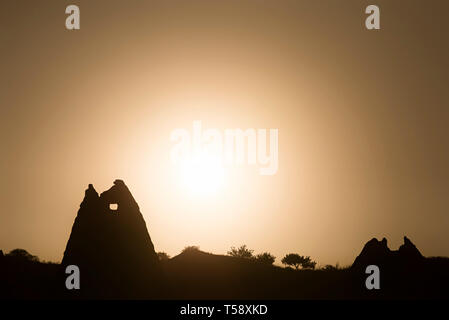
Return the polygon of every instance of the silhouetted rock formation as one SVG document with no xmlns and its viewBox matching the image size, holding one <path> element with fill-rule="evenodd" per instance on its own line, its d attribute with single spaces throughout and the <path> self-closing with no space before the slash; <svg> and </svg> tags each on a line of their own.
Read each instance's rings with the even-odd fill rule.
<svg viewBox="0 0 449 320">
<path fill-rule="evenodd" d="M 390 250 L 387 245 L 387 241 L 385 238 L 381 241 L 374 239 L 367 242 L 359 255 L 355 260 L 350 270 L 352 286 L 347 288 L 356 296 L 361 298 L 380 299 L 411 299 L 424 298 L 428 299 L 435 298 L 447 297 L 449 284 L 449 259 L 445 258 L 425 258 L 411 241 L 406 237 L 404 237 L 404 244 L 397 250 Z M 365 281 L 368 276 L 365 269 L 369 265 L 375 265 L 379 267 L 380 285 L 380 290 L 366 290 Z"/>
<path fill-rule="evenodd" d="M 404 237 L 404 244 L 400 246 L 400 247 L 398 251 L 399 256 L 404 257 L 408 259 L 421 259 L 424 257 L 423 256 L 414 244 L 405 236 Z"/>
<path fill-rule="evenodd" d="M 99 196 L 92 184 L 89 184 L 74 223 L 70 237 L 68 241 L 62 262 L 64 268 L 68 265 L 76 265 L 80 268 L 81 278 L 81 291 L 83 296 L 102 297 L 147 297 L 158 290 L 156 282 L 159 277 L 159 262 L 152 242 L 147 230 L 145 221 L 133 196 L 122 180 L 116 180 L 113 187 L 103 193 Z M 110 205 L 116 205 L 116 210 L 110 209 Z"/>
<path fill-rule="evenodd" d="M 424 257 L 422 255 L 413 243 L 404 235 L 404 244 L 400 246 L 399 250 L 390 250 L 388 247 L 386 238 L 383 238 L 381 242 L 374 238 L 367 242 L 359 255 L 355 260 L 352 266 L 354 268 L 365 268 L 369 265 L 398 265 L 402 266 L 405 264 L 416 263 L 420 263 Z"/>
</svg>

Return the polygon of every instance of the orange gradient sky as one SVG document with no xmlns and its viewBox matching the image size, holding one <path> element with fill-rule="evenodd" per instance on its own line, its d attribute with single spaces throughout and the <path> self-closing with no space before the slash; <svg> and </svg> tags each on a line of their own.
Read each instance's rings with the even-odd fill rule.
<svg viewBox="0 0 449 320">
<path fill-rule="evenodd" d="M 449 149 L 447 126 L 449 120 L 447 15 L 448 1 L 375 1 L 381 8 L 381 31 L 367 31 L 364 27 L 364 8 L 374 1 L 197 1 L 15 1 L 0 3 L 0 85 L 1 175 L 0 250 L 23 248 L 45 260 L 60 261 L 85 189 L 92 182 L 99 193 L 110 187 L 115 179 L 123 179 L 139 204 L 156 249 L 176 256 L 186 245 L 198 245 L 204 251 L 223 254 L 232 246 L 244 244 L 258 252 L 269 251 L 279 259 L 289 251 L 311 256 L 320 264 L 350 264 L 370 237 L 388 237 L 392 250 L 397 248 L 406 234 L 426 256 L 449 255 L 448 225 Z M 275 176 L 260 176 L 255 166 L 226 167 L 224 183 L 210 194 L 191 194 L 170 162 L 170 133 L 177 128 L 191 129 L 193 120 L 201 120 L 204 128 L 279 129 L 279 170 Z M 65 6 L 74 3 L 81 8 L 81 30 L 65 30 Z"/>
</svg>

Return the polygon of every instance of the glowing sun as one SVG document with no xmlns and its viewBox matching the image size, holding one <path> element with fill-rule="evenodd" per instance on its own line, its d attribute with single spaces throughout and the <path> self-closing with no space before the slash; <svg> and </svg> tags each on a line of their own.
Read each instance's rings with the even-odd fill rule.
<svg viewBox="0 0 449 320">
<path fill-rule="evenodd" d="M 201 153 L 201 154 L 188 158 L 182 160 L 178 168 L 181 185 L 193 194 L 208 195 L 215 193 L 223 186 L 225 179 L 225 174 L 223 165 L 221 159 L 218 157 L 213 156 L 205 152 Z"/>
</svg>

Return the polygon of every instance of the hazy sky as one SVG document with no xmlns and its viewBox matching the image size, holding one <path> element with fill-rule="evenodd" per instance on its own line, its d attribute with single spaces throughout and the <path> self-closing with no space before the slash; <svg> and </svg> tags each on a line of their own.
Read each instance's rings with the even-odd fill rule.
<svg viewBox="0 0 449 320">
<path fill-rule="evenodd" d="M 289 251 L 311 256 L 320 264 L 350 264 L 368 239 L 388 237 L 391 249 L 397 249 L 406 234 L 426 256 L 449 255 L 449 144 L 447 127 L 449 119 L 449 49 L 447 16 L 449 1 L 437 1 L 223 1 L 172 0 L 168 1 L 35 1 L 3 0 L 0 5 L 0 87 L 1 173 L 0 250 L 23 248 L 45 260 L 60 261 L 75 217 L 89 182 L 101 193 L 117 178 L 124 179 L 140 206 L 156 249 L 175 255 L 186 245 L 198 245 L 205 251 L 224 254 L 232 246 L 246 244 L 257 252 L 268 251 L 280 258 Z M 225 183 L 211 195 L 191 194 L 181 183 L 169 159 L 171 147 L 170 134 L 176 127 L 191 130 L 193 120 L 201 120 L 205 128 L 279 128 L 279 170 L 275 176 L 261 176 L 252 165 L 226 169 Z M 381 30 L 369 31 L 364 28 L 365 6 L 375 3 L 381 8 Z M 65 30 L 65 6 L 76 3 L 81 9 L 81 30 Z"/>
</svg>

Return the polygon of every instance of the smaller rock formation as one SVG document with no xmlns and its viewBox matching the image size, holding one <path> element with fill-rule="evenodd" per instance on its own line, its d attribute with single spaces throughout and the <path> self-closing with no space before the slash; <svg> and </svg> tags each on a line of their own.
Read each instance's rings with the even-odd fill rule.
<svg viewBox="0 0 449 320">
<path fill-rule="evenodd" d="M 420 252 L 414 244 L 405 236 L 404 237 L 404 244 L 400 246 L 399 251 L 398 249 L 398 254 L 403 257 L 407 257 L 409 259 L 419 259 L 423 258 L 422 254 Z"/>
<path fill-rule="evenodd" d="M 367 242 L 359 255 L 355 260 L 351 268 L 365 268 L 369 265 L 386 266 L 390 267 L 393 266 L 403 267 L 405 265 L 420 263 L 424 257 L 422 255 L 415 245 L 404 235 L 404 244 L 400 246 L 399 250 L 390 250 L 387 244 L 386 238 L 383 238 L 381 242 L 374 238 Z"/>
</svg>

